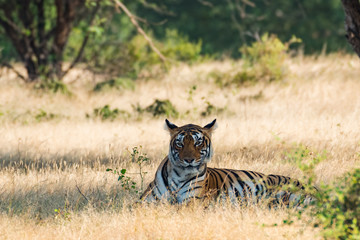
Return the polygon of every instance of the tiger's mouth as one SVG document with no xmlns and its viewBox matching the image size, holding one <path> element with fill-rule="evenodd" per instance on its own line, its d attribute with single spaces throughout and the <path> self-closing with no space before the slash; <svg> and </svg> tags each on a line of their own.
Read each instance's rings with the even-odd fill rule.
<svg viewBox="0 0 360 240">
<path fill-rule="evenodd" d="M 197 159 L 197 160 L 192 161 L 194 162 L 189 163 L 183 160 L 181 160 L 182 165 L 186 168 L 190 168 L 197 167 L 201 165 L 203 161 L 201 159 Z"/>
</svg>

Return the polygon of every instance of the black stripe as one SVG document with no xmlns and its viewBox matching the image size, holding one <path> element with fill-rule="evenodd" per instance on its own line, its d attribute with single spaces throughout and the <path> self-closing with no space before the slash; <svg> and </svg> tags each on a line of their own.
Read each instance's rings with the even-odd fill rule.
<svg viewBox="0 0 360 240">
<path fill-rule="evenodd" d="M 241 170 L 241 172 L 242 172 L 248 176 L 252 181 L 254 178 L 248 171 Z"/>
<path fill-rule="evenodd" d="M 200 177 L 204 175 L 206 171 L 206 168 L 204 172 L 203 170 L 202 174 L 201 172 L 200 175 L 197 175 L 186 181 L 180 188 L 180 189 L 184 187 L 185 185 L 191 181 Z"/>
<path fill-rule="evenodd" d="M 180 178 L 180 176 L 176 169 L 174 167 L 173 169 L 174 171 L 178 178 L 179 176 Z"/>
<path fill-rule="evenodd" d="M 167 168 L 167 164 L 169 160 L 167 160 L 164 164 L 163 168 L 162 169 L 161 175 L 163 180 L 164 180 L 164 183 L 167 189 L 169 186 L 168 181 L 167 177 L 168 179 Z"/>
</svg>

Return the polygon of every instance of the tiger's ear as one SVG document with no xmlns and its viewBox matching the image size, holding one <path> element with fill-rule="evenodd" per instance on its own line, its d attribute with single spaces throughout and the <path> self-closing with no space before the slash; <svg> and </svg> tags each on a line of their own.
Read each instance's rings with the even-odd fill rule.
<svg viewBox="0 0 360 240">
<path fill-rule="evenodd" d="M 204 126 L 203 128 L 209 132 L 211 134 L 217 127 L 216 120 L 215 118 L 212 122 Z"/>
<path fill-rule="evenodd" d="M 171 136 L 172 134 L 173 136 L 174 130 L 176 130 L 178 127 L 177 126 L 169 121 L 167 120 L 169 119 L 165 119 L 165 124 L 166 122 L 165 127 L 165 129 L 169 131 Z"/>
</svg>

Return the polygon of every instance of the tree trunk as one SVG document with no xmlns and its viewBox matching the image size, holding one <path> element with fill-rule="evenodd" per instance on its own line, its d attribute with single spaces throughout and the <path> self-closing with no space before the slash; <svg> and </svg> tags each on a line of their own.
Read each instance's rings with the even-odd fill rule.
<svg viewBox="0 0 360 240">
<path fill-rule="evenodd" d="M 48 78 L 56 77 L 60 80 L 64 74 L 62 69 L 63 55 L 70 33 L 73 27 L 73 23 L 78 13 L 85 5 L 85 0 L 54 0 L 57 16 L 56 14 L 55 26 L 47 32 L 45 30 L 45 22 L 51 20 L 45 18 L 45 0 L 14 0 L 0 3 L 0 7 L 3 11 L 4 15 L 0 15 L 0 26 L 2 26 L 7 34 L 21 59 L 24 64 L 28 74 L 27 81 L 36 81 L 40 76 L 44 76 Z M 51 40 L 53 44 L 49 44 Z"/>
<path fill-rule="evenodd" d="M 345 27 L 346 33 L 347 31 L 346 37 L 353 49 L 357 54 L 360 58 L 360 4 L 359 0 L 342 0 L 342 4 L 344 9 L 345 15 Z"/>
</svg>

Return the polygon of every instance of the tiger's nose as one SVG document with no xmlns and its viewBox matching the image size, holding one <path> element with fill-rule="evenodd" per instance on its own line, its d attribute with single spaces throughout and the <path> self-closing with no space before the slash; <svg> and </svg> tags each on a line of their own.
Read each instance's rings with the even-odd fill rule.
<svg viewBox="0 0 360 240">
<path fill-rule="evenodd" d="M 191 163 L 196 159 L 192 158 L 184 158 L 184 161 L 188 163 Z"/>
</svg>

